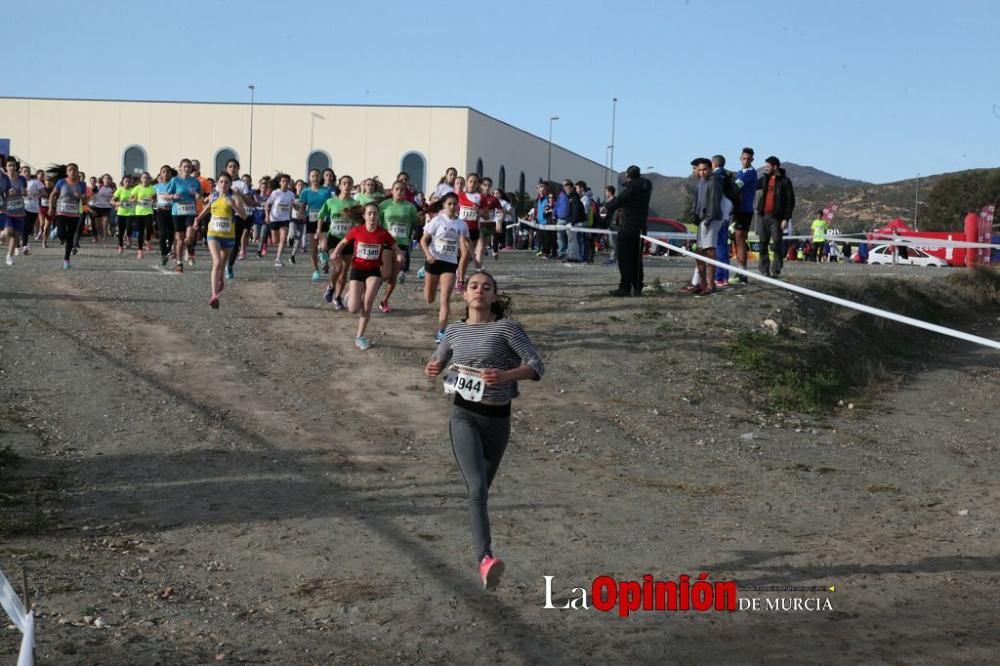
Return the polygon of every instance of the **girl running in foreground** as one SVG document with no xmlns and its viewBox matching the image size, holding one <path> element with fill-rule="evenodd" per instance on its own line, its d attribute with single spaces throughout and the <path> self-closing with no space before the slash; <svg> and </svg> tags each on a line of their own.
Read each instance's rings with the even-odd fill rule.
<svg viewBox="0 0 1000 666">
<path fill-rule="evenodd" d="M 427 304 L 433 304 L 436 295 L 440 290 L 439 320 L 435 339 L 438 343 L 443 339 L 447 322 L 450 314 L 450 299 L 458 267 L 459 253 L 468 257 L 470 250 L 469 230 L 466 223 L 458 218 L 459 198 L 454 192 L 447 192 L 439 202 L 443 209 L 424 228 L 420 244 L 426 259 L 424 274 L 424 293 Z"/>
<path fill-rule="evenodd" d="M 504 563 L 493 555 L 487 504 L 489 490 L 509 441 L 512 398 L 518 396 L 518 380 L 540 380 L 544 372 L 544 364 L 521 325 L 507 318 L 510 301 L 498 296 L 496 280 L 486 271 L 478 271 L 469 278 L 464 295 L 468 308 L 466 320 L 448 325 L 443 339 L 425 368 L 425 374 L 433 379 L 445 371 L 445 392 L 455 396 L 449 422 L 449 432 L 455 458 L 467 487 L 470 518 L 480 576 L 486 589 L 496 588 L 504 569 Z"/>
<path fill-rule="evenodd" d="M 393 255 L 396 250 L 396 241 L 390 233 L 380 226 L 380 212 L 378 204 L 373 201 L 364 206 L 364 224 L 351 228 L 333 251 L 332 256 L 335 260 L 339 260 L 346 247 L 353 243 L 354 253 L 349 274 L 348 311 L 353 314 L 360 313 L 355 345 L 363 351 L 371 346 L 364 334 L 371 315 L 372 308 L 383 279 L 388 279 L 393 267 Z"/>
<path fill-rule="evenodd" d="M 207 235 L 207 241 L 212 260 L 211 280 L 212 292 L 209 304 L 214 310 L 219 308 L 219 295 L 224 288 L 223 270 L 227 265 L 229 255 L 234 249 L 236 242 L 236 234 L 234 216 L 245 217 L 246 213 L 241 197 L 235 195 L 231 190 L 231 177 L 223 172 L 217 180 L 216 189 L 211 195 L 209 205 L 202 211 L 200 218 L 210 214 Z"/>
</svg>

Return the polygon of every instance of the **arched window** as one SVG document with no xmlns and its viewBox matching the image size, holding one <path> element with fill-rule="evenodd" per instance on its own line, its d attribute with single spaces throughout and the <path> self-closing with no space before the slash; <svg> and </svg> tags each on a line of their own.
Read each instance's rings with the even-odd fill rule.
<svg viewBox="0 0 1000 666">
<path fill-rule="evenodd" d="M 520 173 L 519 179 L 518 192 L 522 194 L 525 192 L 525 175 L 522 170 Z"/>
<path fill-rule="evenodd" d="M 332 163 L 329 155 L 325 151 L 319 150 L 314 150 L 309 155 L 307 161 L 307 173 L 313 169 L 317 169 L 321 172 L 326 169 L 331 168 Z"/>
<path fill-rule="evenodd" d="M 502 164 L 498 174 L 498 188 L 502 190 L 506 190 L 505 177 L 506 179 L 505 168 Z"/>
<path fill-rule="evenodd" d="M 214 163 L 214 172 L 210 174 L 201 173 L 203 177 L 209 177 L 216 178 L 221 173 L 225 171 L 225 166 L 229 159 L 234 159 L 238 160 L 238 156 L 234 150 L 230 148 L 223 148 L 216 152 Z"/>
<path fill-rule="evenodd" d="M 476 171 L 475 171 L 481 178 L 484 174 L 483 173 L 484 168 L 482 159 L 478 157 L 476 165 Z"/>
<path fill-rule="evenodd" d="M 419 153 L 410 151 L 402 157 L 400 170 L 408 173 L 410 178 L 409 182 L 418 192 L 425 192 L 425 184 L 426 161 L 424 157 Z"/>
<path fill-rule="evenodd" d="M 122 175 L 137 175 L 147 170 L 147 158 L 145 149 L 138 145 L 131 145 L 124 151 L 122 159 Z"/>
</svg>

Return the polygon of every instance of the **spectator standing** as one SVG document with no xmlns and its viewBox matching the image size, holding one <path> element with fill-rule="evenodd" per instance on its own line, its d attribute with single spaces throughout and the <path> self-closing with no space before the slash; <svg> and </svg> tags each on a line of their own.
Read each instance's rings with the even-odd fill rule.
<svg viewBox="0 0 1000 666">
<path fill-rule="evenodd" d="M 569 192 L 573 190 L 572 181 L 567 180 L 563 182 L 563 187 L 556 200 L 554 209 L 555 223 L 558 226 L 567 226 L 570 221 L 570 203 Z M 557 255 L 559 259 L 565 259 L 567 250 L 568 240 L 568 234 L 566 230 L 560 230 L 556 232 L 557 246 Z"/>
<path fill-rule="evenodd" d="M 602 214 L 612 216 L 617 210 L 622 210 L 622 222 L 617 241 L 617 257 L 620 274 L 620 283 L 618 289 L 610 291 L 611 295 L 621 297 L 640 296 L 643 288 L 643 275 L 641 241 L 641 235 L 645 233 L 652 187 L 652 183 L 642 176 L 638 166 L 630 165 L 626 171 L 624 184 L 620 193 L 612 199 L 608 201 Z"/>
<path fill-rule="evenodd" d="M 788 226 L 795 204 L 793 185 L 780 167 L 780 160 L 773 155 L 765 159 L 764 176 L 758 180 L 757 188 L 763 193 L 758 202 L 760 250 L 759 271 L 764 276 L 779 277 L 783 266 L 782 241 L 784 232 Z M 774 255 L 773 266 L 770 256 L 771 251 Z"/>
<path fill-rule="evenodd" d="M 826 237 L 828 229 L 828 223 L 825 218 L 823 210 L 819 210 L 811 224 L 813 253 L 811 259 L 817 262 L 824 260 L 827 254 L 826 249 Z"/>
</svg>

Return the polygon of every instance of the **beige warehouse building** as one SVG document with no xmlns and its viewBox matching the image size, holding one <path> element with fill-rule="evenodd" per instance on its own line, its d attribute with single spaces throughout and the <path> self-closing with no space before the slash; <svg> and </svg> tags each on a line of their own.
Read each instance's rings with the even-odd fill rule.
<svg viewBox="0 0 1000 666">
<path fill-rule="evenodd" d="M 478 170 L 505 190 L 534 192 L 534 184 L 548 175 L 549 141 L 467 107 L 365 106 L 86 100 L 0 97 L 0 139 L 10 139 L 10 153 L 36 168 L 52 163 L 75 162 L 89 175 L 154 172 L 163 164 L 176 165 L 182 157 L 196 158 L 202 163 L 203 175 L 217 174 L 231 156 L 238 158 L 244 171 L 256 177 L 281 171 L 303 178 L 309 168 L 332 168 L 339 174 L 379 177 L 388 184 L 401 169 L 410 173 L 413 184 L 423 191 L 431 190 L 448 167 L 454 166 L 463 174 Z M 614 178 L 605 166 L 556 145 L 551 146 L 551 179 L 584 179 L 595 191 Z"/>
</svg>

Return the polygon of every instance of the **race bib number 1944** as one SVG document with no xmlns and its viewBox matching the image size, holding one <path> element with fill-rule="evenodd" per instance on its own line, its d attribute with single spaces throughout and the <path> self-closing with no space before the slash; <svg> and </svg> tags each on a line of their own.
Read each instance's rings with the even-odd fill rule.
<svg viewBox="0 0 1000 666">
<path fill-rule="evenodd" d="M 472 402 L 481 402 L 485 389 L 485 384 L 480 370 L 459 364 L 453 364 L 449 368 L 444 378 L 444 392 L 450 395 L 456 393 L 466 400 Z"/>
</svg>

